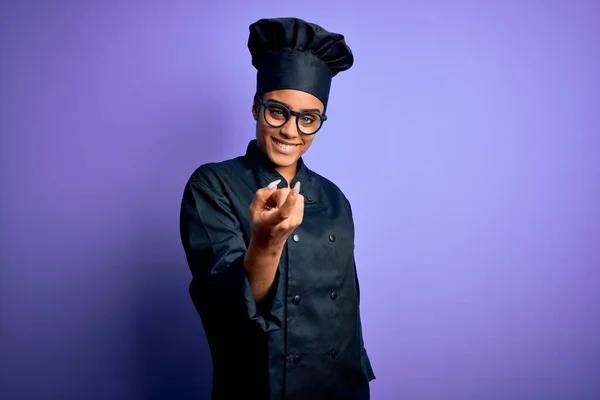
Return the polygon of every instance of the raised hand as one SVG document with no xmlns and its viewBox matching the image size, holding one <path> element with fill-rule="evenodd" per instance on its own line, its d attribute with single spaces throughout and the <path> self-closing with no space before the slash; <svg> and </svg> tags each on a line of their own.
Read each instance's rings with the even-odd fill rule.
<svg viewBox="0 0 600 400">
<path fill-rule="evenodd" d="M 293 189 L 286 188 L 276 189 L 280 179 L 271 183 L 266 187 L 258 190 L 249 208 L 250 214 L 252 242 L 262 248 L 272 248 L 282 247 L 289 236 L 302 222 L 304 210 L 304 197 L 300 193 L 300 182 L 297 182 Z"/>
</svg>

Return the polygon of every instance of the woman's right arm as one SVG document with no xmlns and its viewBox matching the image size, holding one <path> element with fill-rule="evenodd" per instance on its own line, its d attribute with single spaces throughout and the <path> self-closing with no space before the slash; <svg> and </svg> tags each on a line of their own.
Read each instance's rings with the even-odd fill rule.
<svg viewBox="0 0 600 400">
<path fill-rule="evenodd" d="M 267 295 L 273 283 L 279 262 L 286 240 L 296 227 L 303 221 L 304 199 L 299 193 L 300 189 L 299 183 L 293 190 L 287 188 L 281 189 L 275 189 L 279 181 L 275 181 L 265 188 L 259 189 L 249 207 L 251 226 L 251 237 L 244 261 L 244 266 L 247 271 L 255 301 L 261 302 Z"/>
<path fill-rule="evenodd" d="M 206 181 L 200 173 L 195 173 L 186 185 L 181 203 L 180 226 L 181 239 L 193 278 L 190 290 L 195 305 L 203 320 L 219 326 L 232 328 L 253 324 L 264 332 L 280 329 L 283 318 L 283 301 L 275 296 L 279 279 L 277 267 L 280 258 L 271 251 L 267 257 L 261 247 L 251 246 L 247 249 L 241 231 L 240 223 L 234 213 L 227 197 L 213 189 Z M 260 269 L 262 273 L 254 273 L 261 264 L 267 267 Z"/>
<path fill-rule="evenodd" d="M 261 246 L 251 239 L 244 259 L 244 267 L 247 273 L 251 289 L 256 303 L 261 303 L 268 294 L 274 282 L 278 266 L 283 249 L 283 244 L 268 246 Z"/>
</svg>

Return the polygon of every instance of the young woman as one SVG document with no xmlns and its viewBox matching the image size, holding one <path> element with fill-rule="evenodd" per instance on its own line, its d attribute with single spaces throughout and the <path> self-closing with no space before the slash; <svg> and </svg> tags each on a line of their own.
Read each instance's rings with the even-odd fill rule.
<svg viewBox="0 0 600 400">
<path fill-rule="evenodd" d="M 308 168 L 301 159 L 324 123 L 332 76 L 353 66 L 353 56 L 342 35 L 328 32 L 319 26 L 296 18 L 262 19 L 251 25 L 248 45 L 257 74 L 257 90 L 251 112 L 256 122 L 256 138 L 250 141 L 245 155 L 230 160 L 202 165 L 192 175 L 184 191 L 181 213 L 181 237 L 193 278 L 190 287 L 190 293 L 203 324 L 213 359 L 213 399 L 299 399 L 303 400 L 338 399 L 369 399 L 369 382 L 375 379 L 363 341 L 359 305 L 359 289 L 354 256 L 354 227 L 350 203 L 336 185 Z"/>
</svg>

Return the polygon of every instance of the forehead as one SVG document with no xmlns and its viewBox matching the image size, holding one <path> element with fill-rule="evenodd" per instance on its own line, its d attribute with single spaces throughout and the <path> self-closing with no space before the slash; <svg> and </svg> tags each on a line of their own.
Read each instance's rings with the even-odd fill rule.
<svg viewBox="0 0 600 400">
<path fill-rule="evenodd" d="M 286 89 L 282 90 L 278 90 L 266 93 L 263 97 L 264 100 L 274 100 L 283 103 L 293 110 L 316 110 L 323 111 L 323 104 L 319 99 L 311 94 L 297 90 Z"/>
</svg>

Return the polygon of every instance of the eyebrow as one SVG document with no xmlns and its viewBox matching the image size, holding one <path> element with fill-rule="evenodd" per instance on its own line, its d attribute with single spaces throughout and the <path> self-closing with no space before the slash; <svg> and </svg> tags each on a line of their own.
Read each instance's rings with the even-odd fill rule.
<svg viewBox="0 0 600 400">
<path fill-rule="evenodd" d="M 284 102 L 274 99 L 269 99 L 265 101 L 267 101 L 274 102 L 284 106 L 291 110 L 293 108 Z M 302 109 L 298 111 L 300 112 L 315 112 L 321 114 L 321 113 L 320 109 L 313 108 L 311 109 Z"/>
</svg>

